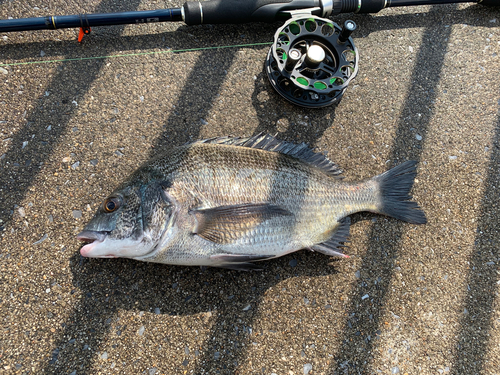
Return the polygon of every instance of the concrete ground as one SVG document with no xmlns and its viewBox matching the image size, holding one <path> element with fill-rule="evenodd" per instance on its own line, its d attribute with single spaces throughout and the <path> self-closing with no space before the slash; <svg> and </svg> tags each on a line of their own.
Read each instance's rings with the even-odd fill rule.
<svg viewBox="0 0 500 375">
<path fill-rule="evenodd" d="M 500 374 L 500 195 L 500 10 L 472 4 L 391 8 L 374 15 L 344 15 L 334 18 L 339 23 L 351 18 L 359 25 L 353 37 L 361 55 L 359 73 L 337 108 L 309 110 L 286 103 L 269 85 L 263 66 L 270 42 L 280 23 L 188 27 L 181 23 L 96 28 L 78 45 L 76 29 L 0 34 L 0 69 L 0 374 L 288 374 Z M 324 152 L 344 169 L 347 181 L 368 178 L 410 158 L 418 161 L 418 177 L 412 194 L 426 212 L 429 224 L 417 226 L 372 214 L 354 214 L 348 259 L 336 260 L 304 250 L 264 264 L 264 271 L 251 273 L 142 263 L 123 259 L 85 259 L 79 256 L 80 243 L 75 238 L 103 198 L 140 164 L 165 148 L 202 138 L 229 135 L 246 136 L 262 131 L 277 134 L 280 139 L 307 143 Z M 180 6 L 181 1 L 30 1 L 0 0 L 0 18 L 154 9 Z"/>
</svg>

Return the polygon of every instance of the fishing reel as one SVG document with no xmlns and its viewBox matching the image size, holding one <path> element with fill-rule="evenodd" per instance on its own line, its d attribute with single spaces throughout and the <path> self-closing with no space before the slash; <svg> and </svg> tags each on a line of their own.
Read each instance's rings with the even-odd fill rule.
<svg viewBox="0 0 500 375">
<path fill-rule="evenodd" d="M 358 52 L 350 36 L 356 28 L 356 24 L 352 21 L 346 21 L 342 28 L 328 19 L 307 15 L 290 18 L 275 34 L 273 44 L 266 58 L 265 67 L 269 79 L 272 85 L 279 94 L 289 101 L 299 106 L 311 108 L 319 108 L 339 103 L 348 85 L 355 77 L 358 71 Z"/>
</svg>

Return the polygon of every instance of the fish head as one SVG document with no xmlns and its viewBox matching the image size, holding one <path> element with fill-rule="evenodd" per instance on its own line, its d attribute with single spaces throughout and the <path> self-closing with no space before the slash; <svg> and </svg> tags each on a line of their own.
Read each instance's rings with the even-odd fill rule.
<svg viewBox="0 0 500 375">
<path fill-rule="evenodd" d="M 80 241 L 88 242 L 80 250 L 81 255 L 85 257 L 104 258 L 140 258 L 152 253 L 162 236 L 173 223 L 173 218 L 175 210 L 175 203 L 165 191 L 165 184 L 155 182 L 147 184 L 138 183 L 115 191 L 104 200 L 91 220 L 77 236 Z"/>
</svg>

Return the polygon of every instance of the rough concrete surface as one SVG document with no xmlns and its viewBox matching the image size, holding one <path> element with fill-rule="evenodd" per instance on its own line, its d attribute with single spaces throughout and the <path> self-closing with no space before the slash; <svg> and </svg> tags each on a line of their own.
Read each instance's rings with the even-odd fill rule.
<svg viewBox="0 0 500 375">
<path fill-rule="evenodd" d="M 269 45 L 210 49 L 216 47 L 270 42 L 281 23 L 187 27 L 182 22 L 95 28 L 82 44 L 76 43 L 77 29 L 0 34 L 0 65 L 0 83 L 0 374 L 8 374 L 398 374 L 500 374 L 500 201 L 499 197 L 500 125 L 500 10 L 472 4 L 390 8 L 373 15 L 340 15 L 334 21 L 354 20 L 359 26 L 353 37 L 360 53 L 360 71 L 338 107 L 310 110 L 288 104 L 271 88 L 263 69 Z M 304 250 L 266 263 L 261 273 L 171 266 L 120 259 L 83 259 L 79 253 L 80 244 L 75 238 L 102 199 L 140 164 L 165 148 L 202 138 L 229 135 L 246 136 L 262 131 L 277 134 L 280 139 L 307 143 L 328 155 L 344 169 L 347 181 L 368 178 L 410 158 L 418 161 L 418 175 L 412 194 L 426 212 L 429 224 L 417 226 L 372 214 L 354 214 L 347 259 L 338 260 Z M 47 2 L 0 0 L 0 18 L 169 8 L 181 5 L 181 1 L 52 0 Z M 201 50 L 171 53 L 195 47 Z"/>
</svg>

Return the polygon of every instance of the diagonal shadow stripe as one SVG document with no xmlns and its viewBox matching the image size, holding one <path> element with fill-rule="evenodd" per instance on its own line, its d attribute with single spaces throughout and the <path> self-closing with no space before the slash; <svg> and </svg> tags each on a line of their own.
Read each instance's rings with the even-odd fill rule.
<svg viewBox="0 0 500 375">
<path fill-rule="evenodd" d="M 107 322 L 116 321 L 118 309 L 132 310 L 136 309 L 149 310 L 154 303 L 159 304 L 152 295 L 142 300 L 137 306 L 126 296 L 137 294 L 133 287 L 134 281 L 126 281 L 118 288 L 112 278 L 121 279 L 126 275 L 134 275 L 133 280 L 146 280 L 144 296 L 152 290 L 159 294 L 170 295 L 173 276 L 180 268 L 154 264 L 139 264 L 135 261 L 123 261 L 118 264 L 105 262 L 91 263 L 87 260 L 79 260 L 79 254 L 70 259 L 74 286 L 80 289 L 83 297 L 65 323 L 65 327 L 53 350 L 49 363 L 45 370 L 46 374 L 58 373 L 64 369 L 70 371 L 76 369 L 90 374 L 97 354 L 80 348 L 76 352 L 73 344 L 68 345 L 68 339 L 81 337 L 86 331 L 85 345 L 93 350 L 98 349 L 103 341 L 107 340 L 113 325 Z M 218 92 L 238 50 L 232 50 L 223 54 L 212 51 L 204 51 L 197 59 L 187 79 L 183 84 L 183 88 L 175 105 L 175 110 L 166 121 L 165 131 L 157 140 L 154 146 L 155 150 L 185 143 L 198 138 L 202 124 L 201 119 L 208 118 L 208 114 L 216 97 L 214 93 Z M 160 305 L 165 313 L 175 315 L 193 314 L 203 310 L 211 310 L 206 300 L 200 300 L 197 306 L 187 304 L 183 310 L 167 304 Z M 97 278 L 107 283 L 106 288 L 112 296 L 118 291 L 118 298 L 106 299 L 102 298 L 102 287 L 96 283 Z M 194 268 L 185 271 L 195 274 L 199 271 Z M 115 272 L 121 265 L 124 269 L 119 272 Z M 210 273 L 204 277 L 209 280 Z M 161 278 L 161 284 L 156 283 Z"/>
<path fill-rule="evenodd" d="M 405 224 L 391 220 L 391 232 L 387 233 L 383 226 L 377 223 L 372 228 L 369 244 L 369 252 L 365 255 L 360 270 L 362 275 L 366 269 L 374 269 L 373 264 L 377 265 L 377 273 L 370 273 L 370 279 L 377 280 L 376 284 L 368 286 L 362 281 L 357 282 L 348 312 L 348 318 L 343 333 L 343 339 L 340 350 L 336 356 L 334 367 L 330 370 L 335 374 L 366 374 L 372 372 L 369 366 L 373 351 L 376 347 L 376 336 L 381 324 L 381 320 L 387 302 L 389 289 L 393 276 L 394 262 L 398 255 L 401 239 L 405 231 Z M 433 111 L 436 89 L 439 82 L 447 48 L 447 41 L 451 32 L 450 28 L 442 28 L 438 29 L 433 26 L 428 26 L 423 33 L 421 46 L 418 52 L 415 66 L 411 79 L 411 83 L 397 129 L 393 146 L 389 158 L 397 164 L 405 160 L 420 160 L 423 147 Z M 419 108 L 430 108 L 422 117 L 417 131 L 424 138 L 417 147 L 413 142 L 414 135 L 405 119 L 415 114 Z M 429 12 L 428 17 L 440 17 L 440 6 L 434 6 Z M 421 80 L 421 71 L 426 71 L 428 77 L 433 77 L 433 79 Z M 362 303 L 362 296 L 370 295 L 371 303 Z"/>
<path fill-rule="evenodd" d="M 75 106 L 72 101 L 84 95 L 94 82 L 106 60 L 100 60 L 86 66 L 85 74 L 81 74 L 82 64 L 78 62 L 68 62 L 63 64 L 45 91 L 56 92 L 55 99 L 39 98 L 36 107 L 26 118 L 26 125 L 14 134 L 11 141 L 12 147 L 3 156 L 2 162 L 3 166 L 0 178 L 5 183 L 0 188 L 0 218 L 6 223 L 11 217 L 12 213 L 11 209 L 23 199 L 27 191 L 40 171 L 40 165 L 48 159 L 59 142 L 76 110 Z M 111 0 L 102 0 L 95 12 L 107 12 L 117 5 Z M 127 8 L 137 8 L 140 2 L 139 0 L 134 0 L 127 4 Z M 18 146 L 28 139 L 33 139 L 26 148 L 22 149 Z M 113 50 L 113 46 L 108 45 L 102 48 L 103 53 L 108 53 Z M 49 134 L 46 129 L 49 124 L 53 126 Z"/>
<path fill-rule="evenodd" d="M 52 80 L 46 91 L 58 93 L 57 97 L 61 98 L 61 102 L 44 101 L 41 97 L 35 110 L 26 117 L 26 125 L 12 136 L 12 148 L 4 154 L 2 161 L 3 165 L 1 178 L 3 184 L 0 188 L 1 192 L 0 199 L 0 219 L 7 223 L 13 212 L 9 209 L 20 203 L 39 172 L 39 166 L 48 159 L 59 142 L 75 112 L 75 107 L 71 102 L 77 98 L 85 95 L 98 75 L 106 60 L 100 60 L 88 66 L 85 75 L 81 75 L 81 65 L 77 62 L 64 64 Z M 116 9 L 116 4 L 111 0 L 102 0 L 95 12 L 106 12 L 113 8 Z M 24 149 L 19 149 L 19 145 L 28 138 L 37 140 Z M 54 124 L 53 129 L 49 137 L 46 133 L 45 127 L 39 124 Z M 50 360 L 56 362 L 60 349 L 54 349 Z M 127 3 L 128 7 L 137 8 L 140 1 L 134 0 Z M 107 53 L 113 49 L 108 46 L 103 48 L 103 52 Z M 54 374 L 53 369 L 46 368 L 45 373 Z"/>
<path fill-rule="evenodd" d="M 455 352 L 451 374 L 477 374 L 486 373 L 484 368 L 487 359 L 488 347 L 494 314 L 494 304 L 497 293 L 497 283 L 500 278 L 497 270 L 500 256 L 500 239 L 497 231 L 500 226 L 500 197 L 498 191 L 500 180 L 499 166 L 500 162 L 500 110 L 495 134 L 492 140 L 492 146 L 491 156 L 487 171 L 488 175 L 485 180 L 485 188 L 479 216 L 480 217 L 476 232 L 474 251 L 470 260 L 469 273 L 466 284 L 468 290 L 465 297 L 463 316 L 461 320 L 458 345 Z"/>
<path fill-rule="evenodd" d="M 294 254 L 274 260 L 265 262 L 263 271 L 246 274 L 242 272 L 224 270 L 224 277 L 232 280 L 232 284 L 238 283 L 242 287 L 235 299 L 226 301 L 218 305 L 215 320 L 205 342 L 203 353 L 199 359 L 195 374 L 234 374 L 245 369 L 241 363 L 248 361 L 252 362 L 252 358 L 247 358 L 248 348 L 256 334 L 253 330 L 256 323 L 256 319 L 261 316 L 260 307 L 266 291 L 285 279 L 291 277 L 299 278 L 306 276 L 312 278 L 334 273 L 335 269 L 326 262 L 327 257 L 321 254 L 313 254 L 309 252 L 303 255 L 307 260 L 308 266 L 303 265 L 295 270 L 289 266 L 290 258 L 296 260 L 302 258 L 302 254 Z M 269 198 L 278 193 L 283 177 L 277 172 L 274 177 L 265 183 L 270 185 Z M 259 114 L 260 125 L 255 133 L 266 132 L 273 133 L 277 129 L 265 122 L 265 116 Z M 291 126 L 287 131 L 276 137 L 281 140 L 295 139 L 297 127 Z M 316 132 L 317 138 L 308 139 L 308 143 L 312 148 L 315 142 L 323 133 L 327 126 Z M 316 110 L 314 116 L 320 118 L 327 111 L 333 112 L 332 108 L 320 111 Z M 266 373 L 270 369 L 262 368 L 255 361 L 252 365 L 257 367 L 261 373 Z M 298 194 L 296 204 L 302 204 L 304 194 Z M 307 267 L 313 263 L 314 256 L 318 259 L 319 264 L 314 267 Z M 250 310 L 241 309 L 246 305 Z M 307 189 L 307 181 L 303 188 Z"/>
</svg>

